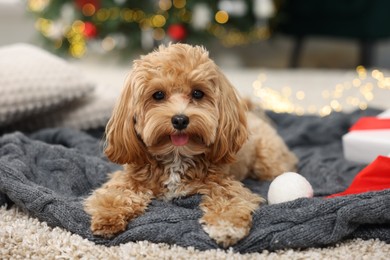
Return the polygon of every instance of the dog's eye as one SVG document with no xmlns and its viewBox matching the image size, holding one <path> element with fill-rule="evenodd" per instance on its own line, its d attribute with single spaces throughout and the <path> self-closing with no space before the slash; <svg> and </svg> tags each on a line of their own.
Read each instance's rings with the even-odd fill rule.
<svg viewBox="0 0 390 260">
<path fill-rule="evenodd" d="M 204 97 L 204 92 L 203 92 L 199 90 L 194 90 L 192 93 L 192 97 L 196 99 L 200 99 Z"/>
<path fill-rule="evenodd" d="M 158 91 L 153 94 L 153 98 L 156 100 L 161 100 L 165 98 L 165 96 L 164 92 L 160 91 Z"/>
</svg>

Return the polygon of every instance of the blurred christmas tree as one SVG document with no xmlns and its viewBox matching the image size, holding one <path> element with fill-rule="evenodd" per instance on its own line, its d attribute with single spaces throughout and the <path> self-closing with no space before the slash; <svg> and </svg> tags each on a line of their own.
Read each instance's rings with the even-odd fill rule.
<svg viewBox="0 0 390 260">
<path fill-rule="evenodd" d="M 183 42 L 205 44 L 207 40 L 218 38 L 225 46 L 235 46 L 269 38 L 269 32 L 265 22 L 273 13 L 272 0 L 151 0 L 28 0 L 28 9 L 37 16 L 36 28 L 43 36 L 49 47 L 59 52 L 68 53 L 74 57 L 82 57 L 89 50 L 102 53 L 108 53 L 112 51 L 129 51 L 137 49 L 148 51 L 160 43 L 171 42 Z"/>
</svg>

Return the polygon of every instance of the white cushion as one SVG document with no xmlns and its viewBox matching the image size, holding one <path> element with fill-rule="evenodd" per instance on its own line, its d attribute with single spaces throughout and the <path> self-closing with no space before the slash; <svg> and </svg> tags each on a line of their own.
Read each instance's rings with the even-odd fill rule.
<svg viewBox="0 0 390 260">
<path fill-rule="evenodd" d="M 0 126 L 9 125 L 18 121 L 20 122 L 29 117 L 38 115 L 59 108 L 83 98 L 94 90 L 94 84 L 83 77 L 81 72 L 64 60 L 32 45 L 24 44 L 16 44 L 0 48 Z"/>
</svg>

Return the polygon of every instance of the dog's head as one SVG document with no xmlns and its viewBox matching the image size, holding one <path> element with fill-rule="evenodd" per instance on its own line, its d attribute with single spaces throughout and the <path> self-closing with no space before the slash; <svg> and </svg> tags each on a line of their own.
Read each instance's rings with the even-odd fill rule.
<svg viewBox="0 0 390 260">
<path fill-rule="evenodd" d="M 155 51 L 134 62 L 133 69 L 129 76 L 106 129 L 107 142 L 105 152 L 112 161 L 123 164 L 128 163 L 142 164 L 171 155 L 174 152 L 183 156 L 191 156 L 204 155 L 206 159 L 215 164 L 233 162 L 235 155 L 247 138 L 245 110 L 244 106 L 233 87 L 213 61 L 209 57 L 207 51 L 202 47 L 183 44 L 172 44 L 168 46 L 161 46 Z"/>
</svg>

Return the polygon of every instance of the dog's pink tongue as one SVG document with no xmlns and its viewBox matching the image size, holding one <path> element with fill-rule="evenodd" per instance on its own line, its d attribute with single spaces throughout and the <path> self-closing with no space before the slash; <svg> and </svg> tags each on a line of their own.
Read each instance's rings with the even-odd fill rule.
<svg viewBox="0 0 390 260">
<path fill-rule="evenodd" d="M 189 136 L 186 134 L 174 134 L 176 135 L 171 135 L 170 137 L 173 144 L 173 145 L 178 146 L 182 146 L 187 144 L 189 139 Z"/>
</svg>

